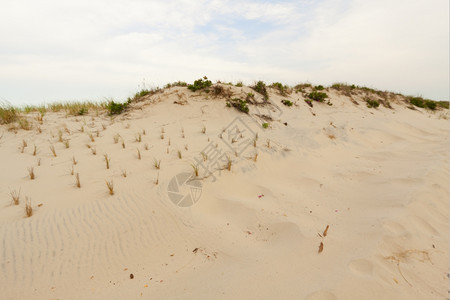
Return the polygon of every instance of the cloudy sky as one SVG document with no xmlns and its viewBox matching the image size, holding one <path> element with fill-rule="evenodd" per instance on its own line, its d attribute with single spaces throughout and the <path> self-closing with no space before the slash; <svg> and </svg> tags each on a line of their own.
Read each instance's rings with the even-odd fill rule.
<svg viewBox="0 0 450 300">
<path fill-rule="evenodd" d="M 439 100 L 449 100 L 449 0 L 287 0 L 283 1 L 189 0 L 1 0 L 0 19 L 0 102 L 8 101 L 13 104 L 36 104 L 72 100 L 103 100 L 110 97 L 121 101 L 143 86 L 153 87 L 180 80 L 190 82 L 205 75 L 214 80 L 252 83 L 256 80 L 279 81 L 289 85 L 304 82 L 327 85 L 337 82 L 345 82 Z"/>
</svg>

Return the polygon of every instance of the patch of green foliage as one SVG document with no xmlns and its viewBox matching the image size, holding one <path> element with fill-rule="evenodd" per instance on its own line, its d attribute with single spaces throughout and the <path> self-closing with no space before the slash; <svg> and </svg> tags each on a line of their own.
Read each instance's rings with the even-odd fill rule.
<svg viewBox="0 0 450 300">
<path fill-rule="evenodd" d="M 324 90 L 324 89 L 323 85 L 318 85 L 314 87 L 314 90 L 319 91 Z"/>
<path fill-rule="evenodd" d="M 293 104 L 294 103 L 289 100 L 282 100 L 281 103 L 289 107 L 293 105 Z"/>
<path fill-rule="evenodd" d="M 263 95 L 265 101 L 267 101 L 269 98 L 267 90 L 266 85 L 263 81 L 259 81 L 252 87 L 251 88 L 260 94 Z"/>
<path fill-rule="evenodd" d="M 196 80 L 195 80 L 193 84 L 190 84 L 186 87 L 189 87 L 187 88 L 194 92 L 198 90 L 201 90 L 206 89 L 207 92 L 209 92 L 208 88 L 212 85 L 212 83 L 205 75 L 203 78 Z"/>
<path fill-rule="evenodd" d="M 421 97 L 410 97 L 409 100 L 410 103 L 415 106 L 422 108 L 426 108 L 431 110 L 435 110 L 437 108 L 438 102 L 437 102 L 430 100 L 424 99 Z"/>
<path fill-rule="evenodd" d="M 230 107 L 234 107 L 240 111 L 248 114 L 249 112 L 249 108 L 246 101 L 239 98 L 233 98 L 227 102 L 227 106 Z"/>
<path fill-rule="evenodd" d="M 287 95 L 289 91 L 289 87 L 287 85 L 283 85 L 283 84 L 279 82 L 275 82 L 271 84 L 271 87 L 277 89 L 279 91 L 280 95 L 285 96 Z"/>
<path fill-rule="evenodd" d="M 438 101 L 437 104 L 439 107 L 449 109 L 449 101 Z"/>
<path fill-rule="evenodd" d="M 238 82 L 237 82 L 235 86 L 238 87 L 243 87 L 243 83 L 244 82 L 240 81 Z"/>
<path fill-rule="evenodd" d="M 269 123 L 266 122 L 262 124 L 262 127 L 266 129 L 269 127 Z"/>
<path fill-rule="evenodd" d="M 126 109 L 131 102 L 130 100 L 124 103 L 117 103 L 112 100 L 107 103 L 106 108 L 108 111 L 110 116 L 120 114 Z"/>
<path fill-rule="evenodd" d="M 178 82 L 169 83 L 164 86 L 164 88 L 178 87 L 186 87 L 187 85 L 187 83 L 182 81 L 176 81 Z"/>
<path fill-rule="evenodd" d="M 367 107 L 370 108 L 376 108 L 378 107 L 380 103 L 376 100 L 370 99 L 371 98 L 366 98 L 365 100 L 367 104 Z"/>
<path fill-rule="evenodd" d="M 329 97 L 328 96 L 326 93 L 323 92 L 313 91 L 310 93 L 309 93 L 307 97 L 310 99 L 320 102 L 324 102 L 325 99 Z"/>
</svg>

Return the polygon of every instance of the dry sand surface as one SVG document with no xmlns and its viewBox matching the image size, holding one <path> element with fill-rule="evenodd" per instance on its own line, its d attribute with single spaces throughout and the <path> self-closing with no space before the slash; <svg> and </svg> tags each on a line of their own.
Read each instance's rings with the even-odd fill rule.
<svg viewBox="0 0 450 300">
<path fill-rule="evenodd" d="M 328 89 L 333 106 L 315 102 L 311 109 L 300 94 L 292 93 L 285 98 L 270 90 L 271 105 L 250 105 L 249 115 L 225 105 L 225 100 L 176 86 L 135 103 L 127 113 L 111 118 L 105 112 L 69 117 L 63 112 L 47 112 L 41 125 L 36 122 L 32 130 L 9 130 L 7 125 L 0 125 L 0 283 L 0 299 L 446 299 L 449 288 L 449 134 L 448 110 L 408 109 L 405 104 L 392 100 L 392 108 L 368 108 L 358 95 L 351 98 Z M 232 87 L 235 96 L 245 96 L 252 89 Z M 26 196 L 31 200 L 33 216 L 25 217 Z M 13 205 L 10 192 L 20 191 L 19 205 Z M 290 108 L 282 104 L 281 99 L 290 99 L 295 104 Z M 261 118 L 272 119 L 264 130 Z M 114 194 L 110 195 L 106 182 L 113 184 Z M 193 165 L 198 167 L 199 176 L 195 178 Z M 30 179 L 29 168 L 33 168 L 35 179 Z M 81 187 L 75 186 L 78 173 Z M 105 155 L 110 159 L 107 170 Z"/>
</svg>

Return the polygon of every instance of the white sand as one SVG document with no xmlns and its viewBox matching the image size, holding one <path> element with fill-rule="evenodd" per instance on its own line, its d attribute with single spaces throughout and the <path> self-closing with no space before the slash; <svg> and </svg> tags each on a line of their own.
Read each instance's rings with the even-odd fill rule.
<svg viewBox="0 0 450 300">
<path fill-rule="evenodd" d="M 0 225 L 0 287 L 2 299 L 288 299 L 445 299 L 449 288 L 449 124 L 442 111 L 409 110 L 404 104 L 393 104 L 393 108 L 368 109 L 358 96 L 359 105 L 355 105 L 346 97 L 330 91 L 332 106 L 314 103 L 312 110 L 298 93 L 283 98 L 271 90 L 271 100 L 282 110 L 270 112 L 280 121 L 271 121 L 269 129 L 262 129 L 254 106 L 250 106 L 250 116 L 226 107 L 223 99 L 205 99 L 205 94 L 193 93 L 184 88 L 173 88 L 135 105 L 130 112 L 112 119 L 104 114 L 73 117 L 62 112 L 46 114 L 39 134 L 36 129 L 14 133 L 5 125 L 0 126 Z M 231 171 L 223 170 L 201 181 L 202 191 L 198 202 L 189 207 L 178 207 L 168 197 L 168 185 L 173 177 L 184 172 L 193 172 L 191 165 L 211 141 L 232 159 Z M 226 131 L 220 140 L 219 133 L 236 118 L 244 136 L 232 144 Z M 257 148 L 252 143 L 237 157 L 227 145 L 235 147 L 250 136 L 249 129 L 258 134 Z M 24 215 L 25 196 L 31 197 L 34 215 L 28 219 Z M 19 206 L 11 205 L 10 191 L 21 189 Z M 81 188 L 75 187 L 75 177 L 71 173 L 73 155 L 78 162 L 73 169 L 80 176 Z M 58 129 L 70 143 L 68 150 L 58 140 Z M 115 195 L 110 196 L 104 180 L 113 180 Z M 297 104 L 290 108 L 281 104 L 281 99 L 290 99 Z M 37 179 L 29 180 L 27 168 L 33 166 Z M 117 133 L 123 138 L 126 148 L 113 140 Z M 233 92 L 245 94 L 251 89 L 234 87 Z M 161 160 L 161 170 L 154 169 L 153 159 Z M 104 155 L 111 157 L 110 169 L 106 169 Z M 53 156 L 49 148 L 53 143 L 58 157 Z M 87 144 L 96 148 L 97 155 L 93 155 Z M 33 145 L 37 145 L 37 156 L 32 156 Z M 29 145 L 21 152 L 22 139 Z M 96 142 L 90 142 L 89 132 L 93 133 Z M 137 149 L 141 151 L 142 159 L 137 159 Z M 322 253 L 318 253 L 320 243 L 324 243 Z M 201 133 L 202 125 L 206 125 L 206 134 Z M 186 105 L 173 104 L 181 99 Z M 252 158 L 256 151 L 258 155 L 256 163 Z M 329 228 L 325 238 L 323 232 L 328 224 Z M 267 113 L 267 108 L 259 107 L 262 113 Z M 139 132 L 143 142 L 136 142 Z M 127 178 L 121 175 L 126 168 Z"/>
</svg>

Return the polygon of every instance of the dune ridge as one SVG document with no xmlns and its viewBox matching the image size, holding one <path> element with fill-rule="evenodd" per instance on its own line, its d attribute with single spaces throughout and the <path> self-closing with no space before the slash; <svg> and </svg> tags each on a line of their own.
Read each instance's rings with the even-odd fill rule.
<svg viewBox="0 0 450 300">
<path fill-rule="evenodd" d="M 0 273 L 0 286 L 3 299 L 158 298 L 185 299 L 195 298 L 378 299 L 442 299 L 448 296 L 449 194 L 448 109 L 438 107 L 434 110 L 415 106 L 405 96 L 344 88 L 327 88 L 316 90 L 312 85 L 289 91 L 278 87 L 266 87 L 268 99 L 250 87 L 216 84 L 194 92 L 183 86 L 176 85 L 134 98 L 121 114 L 109 116 L 104 109 L 91 109 L 82 115 L 74 116 L 64 111 L 39 113 L 20 114 L 29 122 L 30 130 L 22 130 L 19 123 L 0 125 L 0 200 L 0 235 L 2 239 Z M 199 166 L 199 177 L 192 176 L 185 184 L 172 179 L 182 173 L 194 174 L 193 166 Z M 314 91 L 326 92 L 328 96 L 322 103 L 308 97 Z M 32 200 L 33 215 L 27 218 L 24 211 L 26 195 Z M 20 191 L 20 205 L 12 204 L 10 191 Z M 106 181 L 114 182 L 114 195 L 110 195 Z M 380 102 L 378 107 L 369 107 L 368 98 Z M 170 195 L 191 196 L 176 202 Z M 34 167 L 35 179 L 31 180 L 27 170 Z M 79 174 L 80 187 L 76 186 L 75 174 Z M 104 154 L 111 160 L 107 169 Z"/>
</svg>

